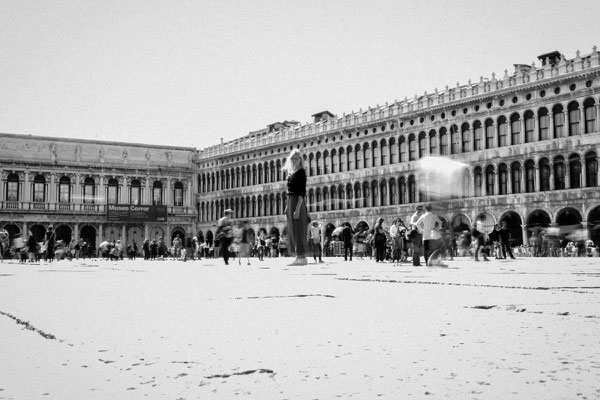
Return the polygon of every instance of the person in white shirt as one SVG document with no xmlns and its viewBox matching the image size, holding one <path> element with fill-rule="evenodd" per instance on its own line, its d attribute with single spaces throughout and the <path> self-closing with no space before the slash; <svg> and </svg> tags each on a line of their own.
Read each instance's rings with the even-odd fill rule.
<svg viewBox="0 0 600 400">
<path fill-rule="evenodd" d="M 435 251 L 438 246 L 438 242 L 441 237 L 439 230 L 442 226 L 442 222 L 436 215 L 432 213 L 432 205 L 428 203 L 425 207 L 426 212 L 418 220 L 416 224 L 419 230 L 423 231 L 423 242 L 425 263 L 427 265 L 430 255 Z"/>
<path fill-rule="evenodd" d="M 315 263 L 323 263 L 322 256 L 322 225 L 317 221 L 312 221 L 309 227 L 309 233 L 311 246 L 313 251 L 313 255 Z M 318 261 L 316 260 L 318 256 Z"/>
<path fill-rule="evenodd" d="M 417 225 L 417 222 L 423 214 L 423 205 L 417 205 L 415 213 L 411 216 L 410 223 L 410 231 L 407 235 L 411 242 L 413 266 L 421 266 L 420 261 L 420 257 L 422 253 L 423 249 L 422 239 L 423 237 L 422 232 Z"/>
</svg>

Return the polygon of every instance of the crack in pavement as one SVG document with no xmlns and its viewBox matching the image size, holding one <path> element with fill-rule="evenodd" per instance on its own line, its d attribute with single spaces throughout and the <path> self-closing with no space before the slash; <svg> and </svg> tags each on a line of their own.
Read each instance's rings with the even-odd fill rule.
<svg viewBox="0 0 600 400">
<path fill-rule="evenodd" d="M 53 335 L 45 332 L 32 326 L 28 321 L 24 321 L 9 313 L 4 312 L 0 310 L 0 314 L 1 314 L 8 317 L 12 319 L 18 324 L 22 325 L 26 328 L 24 329 L 30 330 L 36 332 L 46 339 L 53 340 L 57 340 L 57 338 Z"/>
<path fill-rule="evenodd" d="M 578 293 L 591 293 L 580 290 L 588 289 L 600 289 L 600 286 L 536 286 L 538 287 L 530 286 L 512 286 L 502 285 L 480 284 L 459 283 L 445 282 L 440 282 L 408 280 L 395 280 L 356 278 L 335 278 L 336 280 L 340 280 L 362 282 L 393 283 L 415 284 L 434 285 L 460 286 L 475 287 L 497 288 L 506 289 L 540 290 L 551 290 L 572 291 Z"/>
<path fill-rule="evenodd" d="M 228 378 L 232 376 L 239 376 L 248 375 L 256 373 L 265 373 L 270 374 L 273 376 L 275 374 L 273 370 L 267 369 L 256 369 L 252 370 L 247 370 L 245 371 L 228 374 L 218 374 L 204 377 L 207 379 L 222 378 Z"/>
<path fill-rule="evenodd" d="M 332 295 L 322 294 L 302 294 L 298 295 L 290 295 L 268 296 L 259 296 L 243 297 L 239 297 L 231 298 L 236 300 L 253 299 L 261 299 L 282 298 L 296 298 L 315 297 L 319 297 L 334 298 L 336 297 Z"/>
</svg>

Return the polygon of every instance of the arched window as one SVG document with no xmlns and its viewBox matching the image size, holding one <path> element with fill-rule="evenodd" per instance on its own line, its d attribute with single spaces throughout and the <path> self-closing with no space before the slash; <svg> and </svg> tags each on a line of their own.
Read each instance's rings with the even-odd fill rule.
<svg viewBox="0 0 600 400">
<path fill-rule="evenodd" d="M 578 154 L 574 154 L 569 157 L 569 171 L 570 189 L 582 188 L 582 183 L 581 178 L 582 168 L 580 156 Z"/>
<path fill-rule="evenodd" d="M 389 182 L 389 195 L 390 205 L 393 205 L 398 204 L 397 191 L 397 183 L 395 179 L 396 178 L 391 178 Z"/>
<path fill-rule="evenodd" d="M 517 145 L 521 143 L 521 122 L 520 117 L 518 113 L 513 113 L 510 118 L 511 134 L 511 145 Z"/>
<path fill-rule="evenodd" d="M 400 163 L 406 162 L 408 159 L 408 150 L 406 140 L 404 136 L 400 138 L 399 143 L 400 159 Z"/>
<path fill-rule="evenodd" d="M 336 149 L 333 149 L 331 152 L 332 166 L 332 173 L 340 172 L 340 167 L 339 160 L 340 158 L 338 154 Z"/>
<path fill-rule="evenodd" d="M 390 156 L 390 164 L 393 164 L 398 163 L 398 149 L 397 145 L 396 140 L 395 138 L 391 138 L 389 142 Z"/>
<path fill-rule="evenodd" d="M 399 204 L 405 204 L 407 201 L 407 187 L 406 178 L 402 176 L 399 180 Z"/>
<path fill-rule="evenodd" d="M 347 149 L 348 170 L 349 171 L 350 171 L 354 170 L 356 165 L 355 160 L 355 154 L 353 151 L 352 147 L 349 146 Z"/>
<path fill-rule="evenodd" d="M 473 150 L 476 151 L 482 150 L 484 141 L 483 138 L 483 128 L 481 122 L 477 120 L 477 121 L 474 122 L 473 127 L 474 135 L 473 133 L 474 138 L 473 145 Z"/>
<path fill-rule="evenodd" d="M 443 155 L 448 155 L 449 153 L 449 140 L 447 132 L 447 129 L 444 127 L 442 127 L 439 132 L 440 144 L 440 154 Z"/>
<path fill-rule="evenodd" d="M 498 170 L 499 188 L 499 195 L 504 195 L 508 194 L 508 184 L 509 180 L 508 169 L 507 165 L 505 163 L 501 163 L 499 166 Z"/>
<path fill-rule="evenodd" d="M 380 181 L 380 191 L 379 189 L 380 198 L 379 200 L 380 206 L 386 206 L 388 205 L 388 201 L 387 184 L 385 180 Z"/>
<path fill-rule="evenodd" d="M 424 158 L 427 154 L 427 136 L 425 132 L 421 132 L 420 134 L 419 132 L 419 158 Z"/>
<path fill-rule="evenodd" d="M 380 144 L 380 157 L 381 161 L 380 165 L 384 166 L 388 164 L 388 152 L 389 152 L 386 140 L 384 139 L 383 139 Z"/>
<path fill-rule="evenodd" d="M 58 195 L 58 199 L 59 203 L 71 203 L 71 182 L 70 178 L 66 176 L 62 176 L 59 180 Z M 43 188 L 39 186 L 37 197 L 41 194 L 38 192 L 44 192 Z M 43 200 L 35 200 L 36 195 L 34 192 L 34 201 L 45 201 Z M 42 197 L 44 197 L 43 195 L 42 193 Z"/>
<path fill-rule="evenodd" d="M 579 102 L 574 101 L 569 103 L 568 107 L 569 119 L 569 136 L 574 136 L 579 134 L 580 117 Z"/>
<path fill-rule="evenodd" d="M 374 207 L 379 205 L 379 197 L 378 182 L 376 181 L 372 181 L 371 184 L 371 206 Z"/>
<path fill-rule="evenodd" d="M 500 116 L 497 121 L 498 125 L 498 147 L 504 147 L 508 145 L 508 129 L 507 120 L 505 116 Z"/>
<path fill-rule="evenodd" d="M 494 147 L 494 127 L 493 120 L 489 119 L 488 118 L 485 122 L 485 135 L 486 149 L 490 149 Z"/>
<path fill-rule="evenodd" d="M 153 191 L 152 193 L 153 205 L 163 205 L 163 187 L 162 182 L 156 180 L 153 184 Z"/>
<path fill-rule="evenodd" d="M 347 156 L 344 151 L 344 148 L 340 148 L 339 151 L 339 171 L 342 172 L 346 172 L 347 170 Z"/>
<path fill-rule="evenodd" d="M 546 158 L 542 158 L 539 163 L 540 186 L 540 191 L 550 191 L 550 177 L 551 173 L 549 160 Z"/>
<path fill-rule="evenodd" d="M 461 146 L 460 137 L 458 129 L 459 128 L 455 125 L 451 125 L 450 128 L 450 140 L 451 144 L 450 153 L 453 154 L 459 154 L 460 152 Z"/>
<path fill-rule="evenodd" d="M 417 190 L 415 177 L 414 175 L 410 175 L 408 179 L 408 202 L 411 203 L 415 203 L 417 200 L 416 195 L 417 197 Z"/>
<path fill-rule="evenodd" d="M 257 170 L 258 178 L 258 184 L 262 184 L 263 182 L 263 167 L 262 163 L 258 165 L 258 172 Z"/>
<path fill-rule="evenodd" d="M 564 109 L 562 105 L 559 104 L 554 106 L 552 110 L 553 114 L 554 134 L 554 138 L 562 138 L 566 136 L 565 127 L 565 118 Z"/>
<path fill-rule="evenodd" d="M 355 208 L 360 208 L 361 206 L 361 202 L 362 196 L 361 191 L 361 187 L 360 183 L 356 182 L 354 186 L 354 200 Z"/>
<path fill-rule="evenodd" d="M 33 182 L 33 194 L 32 198 L 33 202 L 45 202 L 45 194 L 46 180 L 43 175 L 35 175 Z M 59 180 L 59 188 L 60 190 L 61 184 Z M 63 177 L 60 179 L 65 178 L 69 179 L 68 177 Z M 68 196 L 66 203 L 70 198 Z M 70 180 L 68 181 L 70 184 Z"/>
<path fill-rule="evenodd" d="M 565 175 L 565 162 L 564 157 L 559 156 L 554 159 L 554 190 L 561 190 L 566 189 Z"/>
<path fill-rule="evenodd" d="M 96 203 L 95 198 L 96 200 L 96 190 L 95 181 L 92 177 L 88 177 L 84 179 L 83 190 L 83 203 L 88 204 L 92 204 Z"/>
<path fill-rule="evenodd" d="M 522 177 L 521 170 L 521 166 L 519 162 L 513 162 L 511 165 L 511 189 L 513 194 L 516 194 L 521 193 L 521 181 Z"/>
<path fill-rule="evenodd" d="M 594 187 L 598 186 L 598 167 L 597 156 L 594 151 L 590 151 L 585 155 L 586 173 L 586 187 Z"/>
<path fill-rule="evenodd" d="M 18 202 L 20 199 L 20 180 L 18 174 L 12 173 L 7 176 L 7 180 L 6 201 L 11 202 Z"/>
<path fill-rule="evenodd" d="M 429 150 L 431 155 L 438 155 L 438 143 L 437 132 L 434 130 L 430 130 L 429 133 Z"/>
<path fill-rule="evenodd" d="M 356 163 L 356 169 L 363 169 L 365 166 L 363 162 L 363 150 L 357 145 L 356 149 L 355 147 Z"/>
<path fill-rule="evenodd" d="M 337 201 L 337 188 L 334 186 L 332 186 L 329 191 L 330 195 L 330 210 L 334 211 L 335 209 L 336 211 Z"/>
<path fill-rule="evenodd" d="M 414 134 L 411 134 L 409 138 L 409 161 L 415 161 L 417 158 L 418 153 L 417 152 L 417 141 Z"/>
<path fill-rule="evenodd" d="M 535 121 L 533 112 L 531 110 L 527 110 L 524 115 L 525 121 L 525 143 L 531 143 L 535 141 Z"/>
<path fill-rule="evenodd" d="M 338 188 L 338 197 L 337 195 L 338 201 L 338 210 L 342 210 L 344 209 L 345 201 L 345 190 L 344 185 L 340 185 Z"/>
<path fill-rule="evenodd" d="M 368 182 L 364 182 L 363 185 L 363 207 L 367 207 L 369 206 L 370 194 L 369 184 Z"/>
<path fill-rule="evenodd" d="M 317 212 L 321 211 L 322 207 L 322 200 L 321 189 L 319 188 L 317 188 L 315 192 L 315 208 Z"/>
<path fill-rule="evenodd" d="M 353 189 L 351 184 L 349 182 L 346 186 L 346 208 L 349 209 L 353 208 Z"/>
<path fill-rule="evenodd" d="M 107 189 L 107 203 L 110 204 L 118 204 L 119 202 L 119 194 L 120 196 L 119 184 L 118 180 L 114 178 L 110 178 L 108 182 Z"/>
<path fill-rule="evenodd" d="M 471 140 L 472 142 L 470 127 L 468 123 L 463 123 L 461 127 L 462 135 L 462 151 L 463 153 L 471 151 Z"/>
<path fill-rule="evenodd" d="M 179 181 L 174 184 L 174 198 L 173 196 L 174 202 L 173 206 L 183 206 L 184 190 L 184 186 L 182 182 Z"/>
<path fill-rule="evenodd" d="M 486 176 L 486 194 L 487 196 L 491 196 L 495 195 L 495 174 L 494 167 L 490 165 L 486 168 L 485 172 Z"/>
<path fill-rule="evenodd" d="M 535 192 L 535 164 L 533 160 L 528 160 L 525 164 L 525 190 L 527 193 L 531 193 Z"/>
<path fill-rule="evenodd" d="M 481 167 L 476 167 L 474 171 L 474 195 L 477 197 L 482 196 L 483 182 L 483 176 Z"/>
<path fill-rule="evenodd" d="M 326 187 L 325 187 L 322 192 L 323 199 L 322 201 L 323 211 L 328 211 L 329 207 L 329 189 Z"/>
<path fill-rule="evenodd" d="M 595 132 L 595 125 L 596 115 L 595 100 L 591 98 L 585 101 L 584 104 L 585 131 L 585 134 Z"/>
<path fill-rule="evenodd" d="M 364 168 L 368 168 L 372 167 L 371 150 L 368 143 L 365 143 L 363 147 L 363 154 L 364 164 Z"/>
<path fill-rule="evenodd" d="M 548 110 L 545 108 L 541 108 L 538 113 L 539 125 L 539 139 L 540 141 L 549 139 L 549 133 L 550 119 L 548 114 Z"/>
<path fill-rule="evenodd" d="M 130 204 L 133 205 L 140 205 L 141 203 L 141 183 L 139 180 L 135 179 L 131 181 L 130 188 Z"/>
<path fill-rule="evenodd" d="M 325 150 L 323 153 L 323 157 L 324 167 L 323 173 L 326 175 L 331 173 L 331 159 L 329 151 Z"/>
<path fill-rule="evenodd" d="M 379 146 L 378 146 L 377 142 L 374 141 L 371 146 L 372 148 L 372 157 L 373 159 L 372 166 L 376 167 L 381 165 L 380 162 L 381 162 L 380 155 L 381 155 Z"/>
</svg>

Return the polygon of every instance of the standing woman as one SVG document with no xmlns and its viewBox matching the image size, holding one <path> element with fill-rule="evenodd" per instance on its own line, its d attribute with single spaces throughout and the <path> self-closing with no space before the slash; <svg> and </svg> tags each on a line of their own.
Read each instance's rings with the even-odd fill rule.
<svg viewBox="0 0 600 400">
<path fill-rule="evenodd" d="M 287 195 L 286 214 L 288 237 L 288 248 L 292 254 L 296 253 L 296 260 L 289 266 L 303 265 L 307 265 L 307 261 L 305 255 L 306 251 L 308 218 L 306 204 L 305 202 L 307 177 L 303 165 L 303 159 L 301 153 L 298 149 L 294 149 L 290 153 L 282 170 L 286 171 L 288 175 L 287 182 Z"/>
</svg>

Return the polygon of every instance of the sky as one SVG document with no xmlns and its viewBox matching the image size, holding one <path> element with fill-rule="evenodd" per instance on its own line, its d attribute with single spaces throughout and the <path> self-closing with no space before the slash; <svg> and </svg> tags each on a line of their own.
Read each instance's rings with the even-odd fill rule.
<svg viewBox="0 0 600 400">
<path fill-rule="evenodd" d="M 118 0 L 7 0 L 0 2 L 0 132 L 70 138 L 195 147 L 199 149 L 236 139 L 278 121 L 293 120 L 310 123 L 312 114 L 326 110 L 338 115 L 408 98 L 485 77 L 502 77 L 506 68 L 511 74 L 514 63 L 541 65 L 536 56 L 556 49 L 571 59 L 578 49 L 582 55 L 591 52 L 594 45 L 600 46 L 600 8 L 596 0 L 563 1 L 409 0 L 388 1 L 378 0 L 194 1 Z"/>
</svg>

